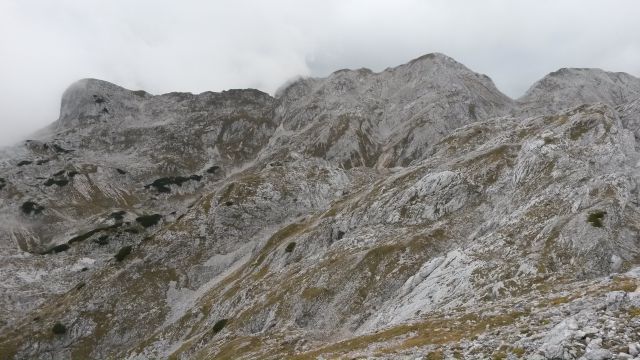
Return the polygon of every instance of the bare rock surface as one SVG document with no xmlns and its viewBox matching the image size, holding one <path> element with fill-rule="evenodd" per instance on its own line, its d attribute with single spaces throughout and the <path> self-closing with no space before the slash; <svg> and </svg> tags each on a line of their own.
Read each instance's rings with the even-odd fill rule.
<svg viewBox="0 0 640 360">
<path fill-rule="evenodd" d="M 441 54 L 430 54 L 376 74 L 366 69 L 337 71 L 326 78 L 302 78 L 284 87 L 274 96 L 250 89 L 198 94 L 180 93 L 153 95 L 90 78 L 73 83 L 63 95 L 59 119 L 21 144 L 0 150 L 0 359 L 170 358 L 271 359 L 371 358 L 376 359 L 516 359 L 632 359 L 640 354 L 640 216 L 639 197 L 640 80 L 630 75 L 593 69 L 561 69 L 540 80 L 521 98 L 513 101 L 498 91 L 490 79 Z"/>
</svg>

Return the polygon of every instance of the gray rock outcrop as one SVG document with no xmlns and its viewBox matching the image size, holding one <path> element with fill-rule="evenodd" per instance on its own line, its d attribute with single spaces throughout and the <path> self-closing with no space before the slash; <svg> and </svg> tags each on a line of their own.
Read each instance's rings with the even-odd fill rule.
<svg viewBox="0 0 640 360">
<path fill-rule="evenodd" d="M 59 119 L 22 144 L 1 150 L 0 164 L 0 358 L 28 359 L 269 358 L 554 358 L 577 359 L 632 358 L 640 352 L 640 209 L 639 200 L 640 78 L 596 69 L 560 69 L 539 81 L 521 98 L 514 101 L 498 91 L 490 79 L 441 54 L 430 54 L 376 74 L 368 69 L 338 71 L 325 78 L 298 79 L 273 96 L 254 90 L 154 95 L 89 78 L 75 83 L 63 94 Z"/>
</svg>

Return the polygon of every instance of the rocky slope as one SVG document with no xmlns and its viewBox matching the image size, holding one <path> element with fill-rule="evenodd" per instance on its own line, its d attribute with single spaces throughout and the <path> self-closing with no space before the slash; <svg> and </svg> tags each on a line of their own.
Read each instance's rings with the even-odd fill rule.
<svg viewBox="0 0 640 360">
<path fill-rule="evenodd" d="M 640 210 L 638 203 L 640 112 L 640 80 L 630 75 L 593 69 L 563 69 L 548 75 L 515 102 L 499 92 L 490 80 L 441 54 L 431 54 L 376 74 L 366 69 L 338 71 L 326 78 L 300 79 L 272 96 L 253 90 L 232 90 L 219 93 L 150 95 L 97 80 L 83 80 L 71 85 L 62 98 L 60 118 L 27 142 L 4 150 L 0 160 L 0 359 L 160 358 L 430 358 L 634 358 L 640 350 Z"/>
</svg>

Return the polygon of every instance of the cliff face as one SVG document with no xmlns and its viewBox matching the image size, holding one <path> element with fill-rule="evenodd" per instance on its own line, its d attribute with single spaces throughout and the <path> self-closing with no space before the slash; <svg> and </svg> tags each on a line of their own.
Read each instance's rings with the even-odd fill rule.
<svg viewBox="0 0 640 360">
<path fill-rule="evenodd" d="M 638 338 L 640 293 L 635 292 L 640 275 L 637 138 L 640 134 L 640 80 L 629 75 L 590 69 L 562 69 L 540 80 L 517 102 L 500 93 L 489 79 L 440 54 L 431 54 L 376 74 L 366 69 L 338 71 L 326 78 L 300 79 L 273 96 L 254 90 L 231 90 L 219 93 L 153 95 L 90 79 L 74 83 L 63 95 L 60 118 L 32 140 L 5 150 L 0 159 L 0 330 L 0 358 L 32 359 L 101 358 L 220 358 L 413 357 L 423 355 L 475 358 L 508 355 L 575 358 L 622 349 L 630 353 Z M 51 332 L 56 321 L 64 325 L 66 331 Z"/>
</svg>

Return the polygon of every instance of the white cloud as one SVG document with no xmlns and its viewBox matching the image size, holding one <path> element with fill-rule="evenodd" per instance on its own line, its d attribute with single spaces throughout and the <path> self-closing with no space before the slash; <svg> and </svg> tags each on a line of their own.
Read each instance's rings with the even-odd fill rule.
<svg viewBox="0 0 640 360">
<path fill-rule="evenodd" d="M 426 53 L 437 51 L 450 55 L 474 70 L 488 74 L 504 92 L 513 97 L 520 96 L 535 80 L 560 67 L 597 67 L 640 75 L 640 23 L 635 18 L 640 11 L 640 3 L 633 0 L 566 0 L 562 1 L 542 0 L 399 0 L 389 1 L 355 0 L 297 1 L 289 0 L 181 1 L 121 0 L 0 0 L 0 144 L 11 143 L 56 119 L 60 96 L 68 84 L 82 77 L 96 77 L 135 89 L 142 88 L 151 92 L 223 90 L 229 88 L 255 87 L 271 93 L 288 79 L 298 75 L 324 75 L 341 68 L 368 67 L 378 71 L 402 63 Z"/>
</svg>

